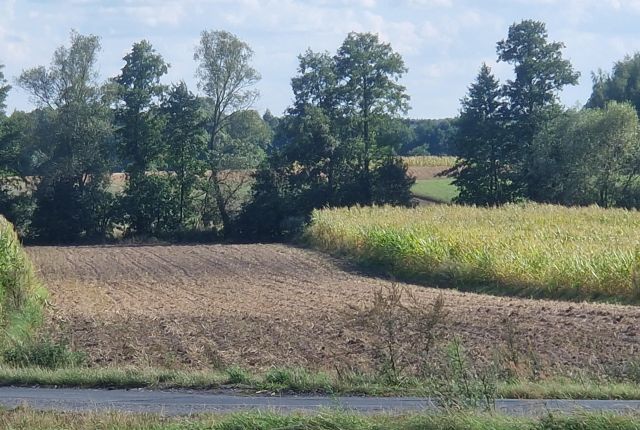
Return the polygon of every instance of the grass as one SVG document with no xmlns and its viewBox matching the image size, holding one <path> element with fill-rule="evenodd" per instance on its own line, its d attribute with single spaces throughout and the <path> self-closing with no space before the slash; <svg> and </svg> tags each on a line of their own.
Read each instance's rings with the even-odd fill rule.
<svg viewBox="0 0 640 430">
<path fill-rule="evenodd" d="M 305 234 L 306 241 L 318 249 L 350 258 L 378 271 L 392 274 L 397 278 L 468 290 L 520 296 L 636 303 L 640 302 L 640 212 L 629 210 L 592 207 L 574 208 L 531 204 L 488 208 L 437 205 L 412 209 L 387 207 L 327 209 L 315 211 Z"/>
<path fill-rule="evenodd" d="M 405 156 L 407 157 L 402 157 L 403 161 L 410 167 L 453 167 L 456 161 L 456 157 L 450 156 Z"/>
<path fill-rule="evenodd" d="M 63 428 L 69 430 L 95 428 L 130 430 L 134 429 L 161 430 L 228 430 L 243 429 L 266 430 L 274 429 L 303 430 L 413 430 L 458 429 L 495 430 L 554 430 L 565 429 L 596 430 L 639 429 L 638 416 L 589 413 L 566 416 L 550 414 L 540 418 L 516 417 L 509 417 L 497 414 L 482 414 L 471 412 L 420 414 L 399 416 L 389 415 L 361 415 L 347 412 L 327 411 L 311 414 L 283 414 L 256 411 L 221 415 L 198 415 L 186 417 L 167 417 L 156 414 L 101 413 L 97 412 L 84 413 L 40 412 L 26 408 L 19 408 L 9 411 L 0 411 L 0 428 L 38 430 Z"/>
<path fill-rule="evenodd" d="M 448 178 L 439 178 L 435 179 L 429 179 L 417 180 L 411 189 L 411 193 L 417 197 L 438 202 L 447 203 L 451 203 L 454 198 L 458 196 L 458 190 L 456 186 L 452 184 L 453 180 Z"/>
<path fill-rule="evenodd" d="M 2 365 L 0 369 L 0 386 L 47 386 L 81 388 L 114 388 L 129 389 L 138 388 L 161 389 L 208 389 L 231 388 L 253 391 L 268 391 L 278 393 L 311 393 L 333 395 L 406 396 L 434 396 L 430 381 L 413 378 L 404 378 L 401 384 L 390 385 L 384 378 L 365 374 L 351 374 L 340 377 L 325 372 L 313 372 L 298 368 L 275 368 L 260 374 L 254 374 L 237 367 L 216 371 L 186 371 L 151 368 L 71 368 L 49 369 L 33 367 L 17 368 Z M 551 378 L 537 382 L 517 381 L 499 383 L 497 389 L 498 398 L 543 399 L 547 398 L 568 399 L 598 399 L 629 400 L 640 399 L 640 384 L 589 380 L 580 381 L 564 378 Z"/>
<path fill-rule="evenodd" d="M 47 296 L 46 291 L 36 278 L 34 269 L 27 255 L 24 251 L 13 227 L 7 220 L 0 216 L 0 326 L 2 330 L 0 337 L 0 346 L 5 347 L 11 344 L 22 342 L 30 337 L 41 322 L 44 304 Z"/>
</svg>

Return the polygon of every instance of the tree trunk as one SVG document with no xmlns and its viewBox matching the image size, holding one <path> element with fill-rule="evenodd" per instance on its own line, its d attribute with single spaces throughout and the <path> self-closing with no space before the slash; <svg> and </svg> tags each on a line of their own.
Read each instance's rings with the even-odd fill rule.
<svg viewBox="0 0 640 430">
<path fill-rule="evenodd" d="M 220 215 L 223 226 L 223 234 L 225 237 L 229 235 L 231 230 L 231 219 L 227 209 L 226 201 L 223 197 L 217 170 L 212 169 L 210 178 L 211 186 L 218 211 Z"/>
</svg>

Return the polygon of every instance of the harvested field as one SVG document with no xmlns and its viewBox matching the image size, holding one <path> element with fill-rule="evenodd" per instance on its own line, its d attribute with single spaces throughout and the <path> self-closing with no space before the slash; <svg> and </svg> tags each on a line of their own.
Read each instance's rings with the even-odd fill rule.
<svg viewBox="0 0 640 430">
<path fill-rule="evenodd" d="M 94 365 L 125 364 L 195 367 L 235 364 L 260 368 L 276 365 L 300 365 L 312 368 L 333 369 L 337 366 L 359 366 L 365 369 L 371 366 L 374 355 L 366 335 L 347 324 L 349 306 L 369 300 L 374 290 L 387 283 L 383 280 L 367 277 L 320 253 L 283 245 L 201 245 L 185 246 L 30 247 L 28 251 L 51 293 L 52 306 L 47 324 L 56 337 L 66 337 L 77 347 L 87 351 Z M 450 335 L 460 334 L 473 350 L 487 354 L 504 343 L 504 318 L 513 321 L 521 345 L 536 350 L 545 365 L 553 367 L 586 368 L 616 367 L 638 354 L 640 346 L 640 309 L 632 306 L 568 303 L 504 298 L 409 286 L 420 300 L 430 300 L 443 292 L 449 313 Z"/>
</svg>

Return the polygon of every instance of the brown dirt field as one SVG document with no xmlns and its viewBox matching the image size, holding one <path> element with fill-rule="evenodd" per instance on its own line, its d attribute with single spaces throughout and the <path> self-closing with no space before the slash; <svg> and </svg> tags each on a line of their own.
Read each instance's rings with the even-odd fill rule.
<svg viewBox="0 0 640 430">
<path fill-rule="evenodd" d="M 368 335 L 346 324 L 349 306 L 369 301 L 373 291 L 388 282 L 360 274 L 338 261 L 317 252 L 281 245 L 255 245 L 40 247 L 27 248 L 51 294 L 51 308 L 46 326 L 58 337 L 67 338 L 75 346 L 87 352 L 95 365 L 124 364 L 194 367 L 235 364 L 260 368 L 276 365 L 296 365 L 328 369 L 351 366 L 367 369 L 372 365 L 374 354 Z M 407 285 L 420 300 L 428 301 L 443 293 L 448 311 L 449 336 L 458 333 L 473 350 L 487 354 L 504 344 L 504 318 L 514 321 L 520 344 L 532 346 L 546 366 L 566 368 L 612 368 L 637 355 L 640 345 L 640 308 L 600 304 L 582 304 L 495 297 Z"/>
<path fill-rule="evenodd" d="M 436 177 L 440 173 L 446 170 L 449 167 L 439 167 L 409 167 L 408 172 L 411 176 L 415 176 L 416 180 L 432 179 Z"/>
</svg>

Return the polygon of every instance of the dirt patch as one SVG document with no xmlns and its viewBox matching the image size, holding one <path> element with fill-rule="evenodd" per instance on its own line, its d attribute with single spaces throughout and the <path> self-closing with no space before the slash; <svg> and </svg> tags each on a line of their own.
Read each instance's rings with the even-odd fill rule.
<svg viewBox="0 0 640 430">
<path fill-rule="evenodd" d="M 277 365 L 301 365 L 313 368 L 332 369 L 336 366 L 371 367 L 374 355 L 367 335 L 346 325 L 349 306 L 369 302 L 373 291 L 388 282 L 361 275 L 333 259 L 316 252 L 280 245 L 201 245 L 197 246 L 35 247 L 27 248 L 51 293 L 52 308 L 46 325 L 59 337 L 66 337 L 79 348 L 87 351 L 94 364 L 128 364 L 194 367 L 236 364 L 261 368 Z M 449 337 L 457 333 L 475 350 L 487 355 L 502 343 L 504 318 L 515 321 L 520 341 L 531 346 L 547 367 L 594 368 L 617 366 L 637 355 L 640 344 L 640 311 L 637 307 L 596 304 L 581 304 L 494 297 L 407 285 L 420 300 L 428 301 L 442 293 L 449 311 Z"/>
<path fill-rule="evenodd" d="M 409 167 L 408 171 L 409 175 L 414 176 L 418 180 L 433 179 L 438 177 L 438 175 L 448 169 L 448 167 L 437 167 L 430 166 L 432 167 Z"/>
</svg>

